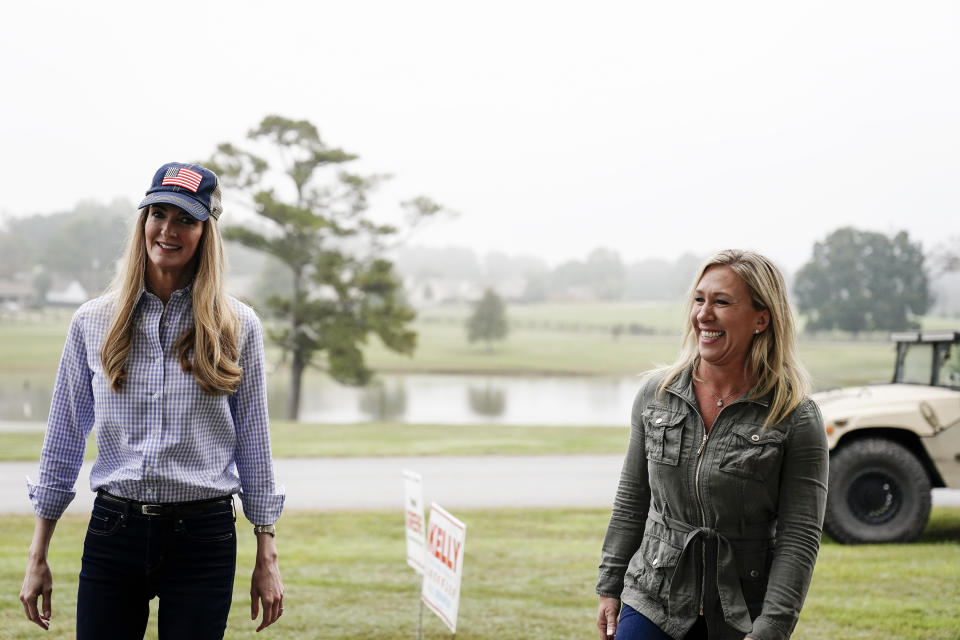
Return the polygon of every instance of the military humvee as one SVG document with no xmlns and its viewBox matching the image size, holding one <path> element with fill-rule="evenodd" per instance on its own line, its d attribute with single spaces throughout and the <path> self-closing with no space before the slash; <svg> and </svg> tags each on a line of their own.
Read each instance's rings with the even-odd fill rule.
<svg viewBox="0 0 960 640">
<path fill-rule="evenodd" d="M 824 529 L 832 538 L 843 543 L 903 542 L 913 540 L 923 531 L 930 513 L 932 487 L 960 488 L 960 331 L 894 333 L 890 338 L 896 342 L 896 361 L 892 383 L 839 389 L 813 394 L 823 413 L 830 449 L 829 493 Z"/>
</svg>

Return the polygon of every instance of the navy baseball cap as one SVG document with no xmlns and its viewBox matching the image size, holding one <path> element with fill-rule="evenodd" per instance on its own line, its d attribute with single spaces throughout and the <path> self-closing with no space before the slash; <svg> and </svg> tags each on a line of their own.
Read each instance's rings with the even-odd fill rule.
<svg viewBox="0 0 960 640">
<path fill-rule="evenodd" d="M 179 207 L 200 221 L 204 221 L 211 216 L 217 220 L 222 212 L 221 192 L 219 178 L 213 171 L 199 165 L 171 162 L 160 167 L 154 175 L 150 188 L 146 191 L 146 195 L 139 205 L 138 210 L 152 204 L 170 204 Z"/>
</svg>

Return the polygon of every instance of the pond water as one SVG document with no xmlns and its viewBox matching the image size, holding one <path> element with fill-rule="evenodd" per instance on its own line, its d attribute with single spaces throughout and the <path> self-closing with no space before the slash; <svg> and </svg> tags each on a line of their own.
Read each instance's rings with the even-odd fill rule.
<svg viewBox="0 0 960 640">
<path fill-rule="evenodd" d="M 420 424 L 432 423 L 465 425 L 481 423 L 511 425 L 628 425 L 632 402 L 639 385 L 637 377 L 523 376 L 402 374 L 380 376 L 377 382 L 362 388 L 344 387 L 328 380 L 305 386 L 301 403 L 300 420 L 308 422 L 351 423 L 375 420 L 389 420 Z M 274 406 L 282 406 L 282 395 L 275 400 L 270 399 Z"/>
<path fill-rule="evenodd" d="M 628 425 L 633 398 L 639 386 L 638 377 L 522 376 L 429 374 L 390 374 L 378 376 L 377 382 L 362 388 L 342 386 L 325 377 L 308 377 L 303 389 L 300 416 L 301 421 L 324 423 L 351 423 L 386 420 L 417 424 L 440 424 L 463 425 L 474 424 L 592 426 Z M 25 386 L 21 388 L 0 389 L 0 421 L 46 421 L 52 388 Z M 283 417 L 287 389 L 281 384 L 273 384 L 268 391 L 272 418 Z"/>
</svg>

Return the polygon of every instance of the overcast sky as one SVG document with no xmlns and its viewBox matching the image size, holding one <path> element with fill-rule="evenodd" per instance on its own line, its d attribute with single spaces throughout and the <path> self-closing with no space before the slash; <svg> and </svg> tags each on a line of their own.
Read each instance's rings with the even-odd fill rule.
<svg viewBox="0 0 960 640">
<path fill-rule="evenodd" d="M 842 224 L 890 233 L 905 228 L 928 249 L 960 232 L 960 5 L 954 2 L 674 2 L 372 1 L 143 3 L 87 1 L 6 4 L 0 24 L 0 213 L 11 215 L 67 210 L 80 200 L 140 199 L 156 167 L 167 161 L 206 158 L 219 141 L 238 141 L 269 112 L 311 120 L 327 142 L 361 155 L 361 169 L 395 174 L 376 205 L 387 212 L 399 200 L 424 192 L 461 214 L 421 232 L 415 242 L 540 255 L 555 263 L 601 246 L 617 250 L 628 261 L 737 246 L 759 249 L 792 270 L 808 259 L 813 243 Z"/>
</svg>

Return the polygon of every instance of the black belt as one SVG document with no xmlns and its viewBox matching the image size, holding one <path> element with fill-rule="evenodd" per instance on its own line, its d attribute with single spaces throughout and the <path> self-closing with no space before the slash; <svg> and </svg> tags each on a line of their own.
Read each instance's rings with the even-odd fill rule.
<svg viewBox="0 0 960 640">
<path fill-rule="evenodd" d="M 234 505 L 232 496 L 227 496 L 203 500 L 184 502 L 155 504 L 145 503 L 127 499 L 113 495 L 101 489 L 97 496 L 105 501 L 125 507 L 127 513 L 160 517 L 190 517 L 220 512 L 227 508 L 234 514 Z"/>
</svg>

